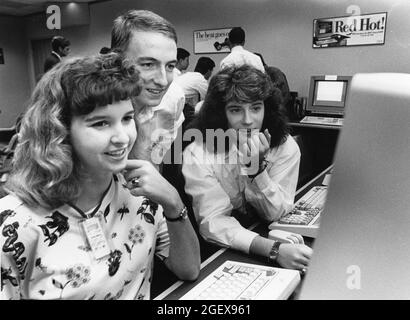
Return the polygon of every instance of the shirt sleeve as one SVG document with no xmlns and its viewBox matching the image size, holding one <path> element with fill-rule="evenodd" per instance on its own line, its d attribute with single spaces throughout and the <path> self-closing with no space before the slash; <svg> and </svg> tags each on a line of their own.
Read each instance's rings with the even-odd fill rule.
<svg viewBox="0 0 410 320">
<path fill-rule="evenodd" d="M 208 83 L 206 79 L 202 76 L 198 81 L 196 85 L 198 87 L 196 88 L 198 91 L 200 96 L 200 100 L 204 100 L 206 94 L 208 89 Z"/>
<path fill-rule="evenodd" d="M 184 151 L 183 166 L 182 171 L 185 178 L 185 191 L 193 198 L 193 208 L 199 227 L 201 235 L 208 241 L 217 244 L 221 246 L 228 247 L 248 253 L 251 244 L 253 240 L 258 234 L 245 228 L 231 215 L 233 207 L 228 196 L 218 181 L 213 171 L 212 166 L 205 158 L 205 153 L 201 152 L 202 148 L 195 147 L 195 142 Z"/>
<path fill-rule="evenodd" d="M 260 57 L 256 56 L 255 58 L 254 67 L 265 73 L 265 69 L 263 65 L 262 60 L 261 61 Z"/>
<path fill-rule="evenodd" d="M 220 63 L 220 70 L 221 70 L 230 66 L 230 58 L 229 60 L 228 56 L 224 58 Z"/>
<path fill-rule="evenodd" d="M 251 205 L 256 209 L 261 218 L 267 221 L 276 221 L 284 214 L 292 209 L 297 185 L 300 160 L 300 151 L 298 145 L 290 135 L 285 142 L 276 149 L 271 151 L 267 158 L 269 162 L 267 168 L 253 179 L 250 185 L 257 197 L 250 200 Z"/>
</svg>

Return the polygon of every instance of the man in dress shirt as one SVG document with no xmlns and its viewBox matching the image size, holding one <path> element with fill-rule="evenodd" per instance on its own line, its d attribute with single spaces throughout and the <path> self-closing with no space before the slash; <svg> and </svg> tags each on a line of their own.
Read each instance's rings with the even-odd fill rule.
<svg viewBox="0 0 410 320">
<path fill-rule="evenodd" d="M 184 73 L 178 77 L 174 80 L 183 90 L 185 95 L 186 103 L 190 104 L 193 108 L 197 102 L 204 99 L 208 88 L 208 80 L 212 74 L 213 70 L 215 66 L 215 62 L 211 58 L 207 57 L 200 57 L 196 65 L 194 72 L 188 72 Z"/>
<path fill-rule="evenodd" d="M 176 32 L 172 24 L 162 17 L 150 11 L 144 10 L 131 10 L 115 19 L 112 31 L 111 48 L 115 50 L 121 50 L 125 52 L 126 57 L 132 60 L 139 72 L 141 88 L 140 94 L 132 99 L 133 106 L 136 112 L 135 119 L 138 134 L 137 140 L 131 153 L 130 158 L 147 160 L 157 165 L 161 163 L 165 154 L 177 136 L 178 130 L 184 120 L 183 110 L 185 99 L 182 89 L 176 84 L 172 83 L 174 76 L 174 71 L 177 61 L 177 37 Z"/>
<path fill-rule="evenodd" d="M 177 48 L 177 61 L 176 66 L 174 69 L 174 77 L 180 76 L 181 75 L 183 71 L 187 70 L 187 69 L 189 65 L 189 61 L 190 53 L 186 50 L 182 48 Z"/>
<path fill-rule="evenodd" d="M 220 66 L 221 69 L 231 66 L 240 66 L 245 64 L 250 65 L 263 72 L 265 72 L 265 70 L 260 57 L 249 51 L 244 49 L 245 37 L 245 31 L 240 27 L 234 27 L 229 33 L 229 44 L 231 51 L 231 53 L 221 61 Z"/>
<path fill-rule="evenodd" d="M 70 41 L 61 36 L 56 36 L 52 38 L 51 44 L 52 48 L 52 52 L 50 54 L 46 59 L 44 65 L 44 73 L 51 69 L 54 65 L 60 62 L 62 58 L 68 55 L 70 51 Z"/>
</svg>

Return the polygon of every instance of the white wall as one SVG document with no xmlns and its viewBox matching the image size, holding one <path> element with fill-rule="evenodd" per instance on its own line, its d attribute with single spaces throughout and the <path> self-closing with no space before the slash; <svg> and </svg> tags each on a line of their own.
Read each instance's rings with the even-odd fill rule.
<svg viewBox="0 0 410 320">
<path fill-rule="evenodd" d="M 410 44 L 408 38 L 410 31 L 410 23 L 408 19 L 410 12 L 410 0 L 359 0 L 355 2 L 363 14 L 381 12 L 388 12 L 385 45 L 316 49 L 312 49 L 312 39 L 313 19 L 327 17 L 348 15 L 347 9 L 353 2 L 345 0 L 174 0 L 170 1 L 158 0 L 123 1 L 115 0 L 90 5 L 90 25 L 86 27 L 65 29 L 63 33 L 72 41 L 72 54 L 89 54 L 98 52 L 101 47 L 110 44 L 110 32 L 113 19 L 120 13 L 131 8 L 153 10 L 171 21 L 177 29 L 179 41 L 177 45 L 185 48 L 192 53 L 189 70 L 193 69 L 200 55 L 193 54 L 193 30 L 242 26 L 247 32 L 246 48 L 262 53 L 267 63 L 281 68 L 286 74 L 292 90 L 299 91 L 301 95 L 307 95 L 308 91 L 309 77 L 314 74 L 330 74 L 349 75 L 359 72 L 379 72 L 383 71 L 400 72 L 410 72 L 410 66 L 407 62 L 410 52 Z M 211 54 L 210 56 L 218 64 L 226 54 Z M 32 33 L 37 29 L 33 26 L 28 29 Z"/>
<path fill-rule="evenodd" d="M 410 64 L 407 59 L 410 55 L 410 23 L 408 18 L 410 14 L 410 0 L 358 0 L 353 4 L 358 6 L 362 14 L 382 12 L 387 12 L 387 31 L 384 45 L 316 49 L 312 49 L 312 39 L 313 19 L 348 15 L 347 8 L 354 3 L 346 0 L 138 0 L 116 0 L 90 4 L 90 24 L 86 26 L 66 28 L 57 32 L 46 30 L 44 17 L 31 17 L 27 19 L 27 39 L 45 38 L 57 34 L 65 35 L 71 42 L 72 55 L 80 55 L 98 53 L 101 47 L 110 45 L 110 33 L 113 19 L 126 9 L 150 9 L 170 20 L 176 27 L 179 40 L 177 45 L 191 51 L 191 63 L 189 69 L 193 69 L 200 55 L 193 54 L 193 31 L 197 30 L 241 26 L 246 30 L 247 38 L 245 46 L 250 50 L 262 53 L 267 63 L 281 68 L 287 76 L 291 90 L 298 91 L 301 96 L 307 96 L 310 76 L 317 74 L 327 74 L 350 75 L 360 72 L 403 72 L 410 73 Z M 218 64 L 226 54 L 211 54 L 210 57 Z"/>
<path fill-rule="evenodd" d="M 27 100 L 29 96 L 30 92 L 27 61 L 28 57 L 25 35 L 24 23 L 23 19 L 12 18 L 3 16 L 0 16 L 0 48 L 3 49 L 5 64 L 0 64 L 0 127 L 11 127 L 15 122 L 16 116 L 25 109 Z"/>
<path fill-rule="evenodd" d="M 291 90 L 298 91 L 300 95 L 307 95 L 310 76 L 316 74 L 328 74 L 349 75 L 360 72 L 410 72 L 410 65 L 409 61 L 410 53 L 410 0 L 358 0 L 353 3 L 359 7 L 362 14 L 382 12 L 388 12 L 387 19 L 387 33 L 384 45 L 317 49 L 312 48 L 313 19 L 326 17 L 347 16 L 346 10 L 352 3 L 351 1 L 335 0 L 228 0 L 210 1 L 206 0 L 184 1 L 173 1 L 149 0 L 150 7 L 160 14 L 166 17 L 175 24 L 179 37 L 179 45 L 193 52 L 192 30 L 241 26 L 246 30 L 247 38 L 245 46 L 250 50 L 262 53 L 267 63 L 278 67 L 284 71 L 287 76 Z M 216 54 L 211 56 L 214 60 L 219 62 L 226 54 Z M 197 59 L 193 58 L 190 66 L 194 68 Z"/>
</svg>

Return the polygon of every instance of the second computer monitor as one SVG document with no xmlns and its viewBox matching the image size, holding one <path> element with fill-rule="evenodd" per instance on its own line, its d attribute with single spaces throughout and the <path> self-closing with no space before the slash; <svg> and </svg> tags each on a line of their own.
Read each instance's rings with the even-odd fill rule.
<svg viewBox="0 0 410 320">
<path fill-rule="evenodd" d="M 343 116 L 345 111 L 346 100 L 350 86 L 351 76 L 322 75 L 318 76 L 311 76 L 308 101 L 306 111 L 310 114 L 342 116 Z"/>
</svg>

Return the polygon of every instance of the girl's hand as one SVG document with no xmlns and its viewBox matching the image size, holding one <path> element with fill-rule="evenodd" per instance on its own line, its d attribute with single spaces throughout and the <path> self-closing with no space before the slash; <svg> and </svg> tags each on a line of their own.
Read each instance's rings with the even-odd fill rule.
<svg viewBox="0 0 410 320">
<path fill-rule="evenodd" d="M 246 139 L 246 142 L 242 143 L 239 154 L 239 159 L 240 163 L 248 167 L 250 171 L 248 174 L 257 174 L 259 167 L 262 163 L 270 149 L 271 136 L 266 128 L 263 133 L 261 132 L 254 134 Z"/>
<path fill-rule="evenodd" d="M 159 204 L 164 208 L 164 212 L 174 212 L 179 210 L 182 202 L 177 191 L 155 168 L 149 161 L 141 160 L 127 160 L 126 170 L 124 176 L 127 182 L 126 186 L 134 196 L 144 196 Z"/>
<path fill-rule="evenodd" d="M 307 268 L 310 259 L 313 252 L 311 248 L 303 244 L 296 244 L 282 243 L 279 248 L 279 252 L 278 254 L 277 261 L 282 267 L 291 269 L 304 270 Z"/>
</svg>

